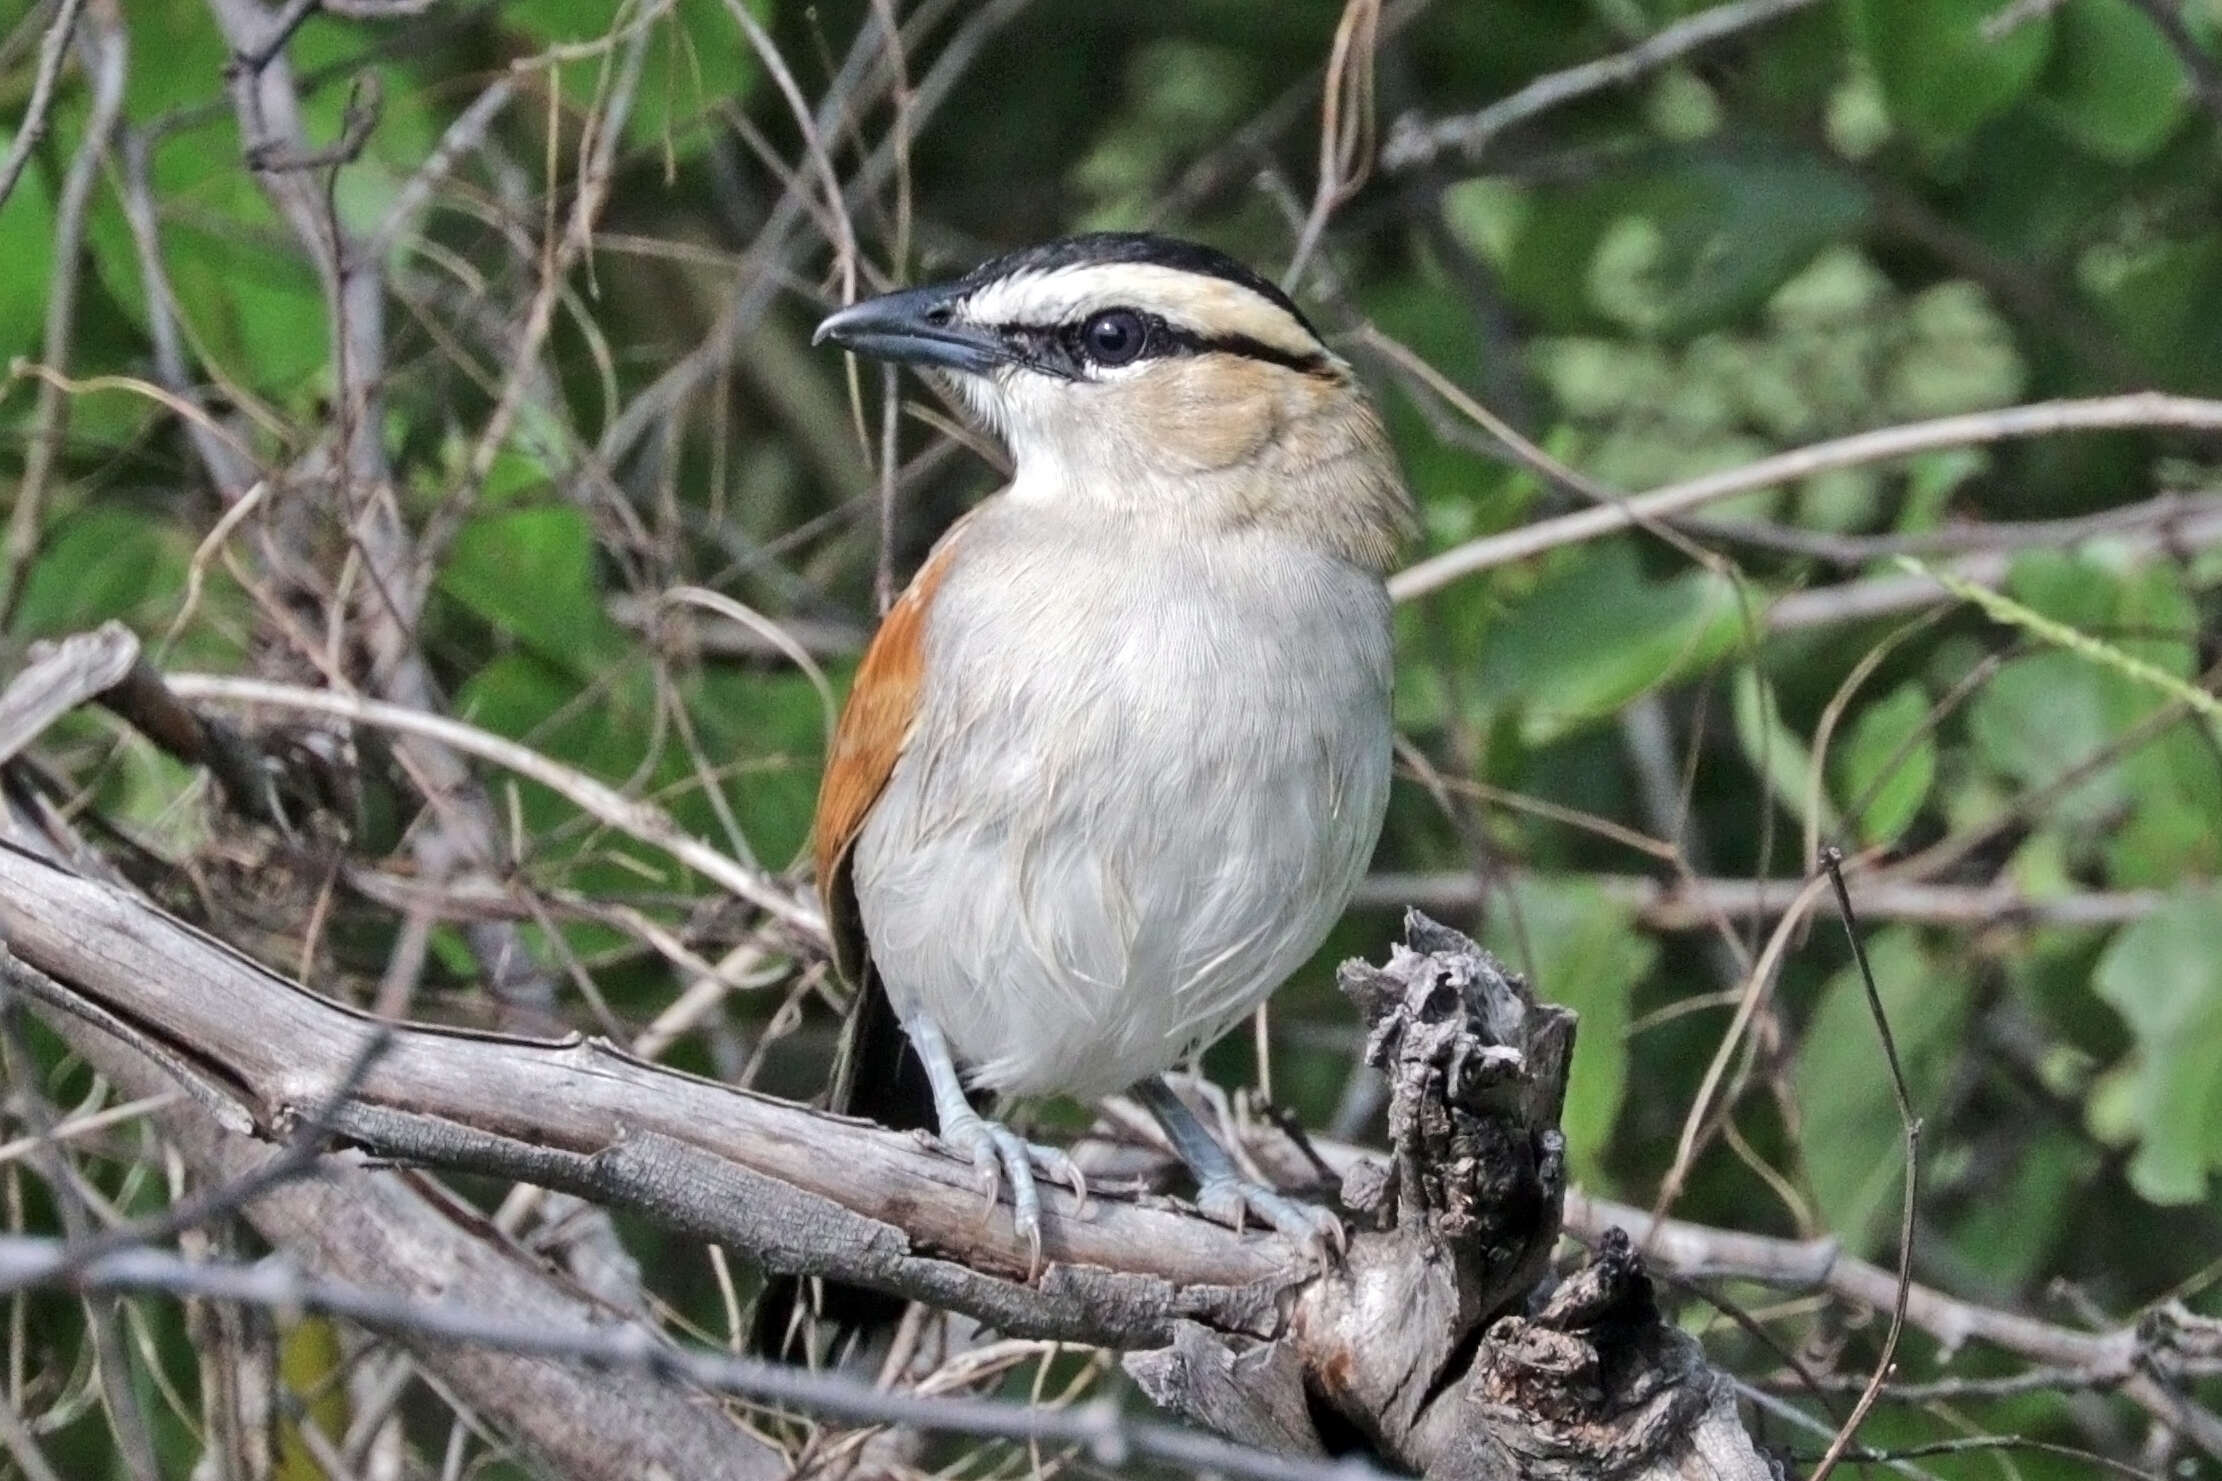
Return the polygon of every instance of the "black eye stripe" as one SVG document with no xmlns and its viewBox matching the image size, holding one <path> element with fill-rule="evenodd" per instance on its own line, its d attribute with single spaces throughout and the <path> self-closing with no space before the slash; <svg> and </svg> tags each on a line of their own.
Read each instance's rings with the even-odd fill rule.
<svg viewBox="0 0 2222 1481">
<path fill-rule="evenodd" d="M 1207 336 L 1190 334 L 1184 337 L 1184 346 L 1192 353 L 1216 352 L 1233 354 L 1274 364 L 1308 375 L 1333 375 L 1332 369 L 1326 357 L 1316 352 L 1293 352 L 1270 345 L 1246 335 L 1234 334 Z"/>
<path fill-rule="evenodd" d="M 1159 316 L 1135 311 L 1145 327 L 1145 341 L 1139 353 L 1120 364 L 1133 364 L 1143 360 L 1210 353 L 1225 353 L 1271 363 L 1303 374 L 1330 377 L 1335 373 L 1324 353 L 1287 350 L 1239 333 L 1211 335 L 1169 324 Z M 1085 326 L 1100 315 L 1091 315 L 1085 320 L 1052 326 L 1011 322 L 994 326 L 994 332 L 1020 353 L 1027 364 L 1062 378 L 1078 379 L 1093 362 L 1084 345 Z"/>
</svg>

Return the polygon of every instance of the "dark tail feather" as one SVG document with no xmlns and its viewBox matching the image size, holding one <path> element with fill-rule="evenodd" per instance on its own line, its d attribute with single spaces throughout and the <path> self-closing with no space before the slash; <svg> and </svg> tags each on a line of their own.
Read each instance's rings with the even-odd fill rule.
<svg viewBox="0 0 2222 1481">
<path fill-rule="evenodd" d="M 896 1130 L 933 1130 L 936 1124 L 930 1084 L 875 971 L 867 966 L 864 984 L 851 1011 L 836 1058 L 829 1110 L 869 1119 Z M 751 1341 L 754 1352 L 781 1358 L 801 1353 L 813 1322 L 830 1331 L 836 1343 L 895 1324 L 906 1305 L 901 1298 L 849 1285 L 775 1275 L 757 1302 Z"/>
<path fill-rule="evenodd" d="M 895 1130 L 934 1130 L 936 1121 L 930 1081 L 874 969 L 867 967 L 865 985 L 853 1007 L 837 1059 L 830 1108 L 844 1114 L 866 1118 Z"/>
</svg>

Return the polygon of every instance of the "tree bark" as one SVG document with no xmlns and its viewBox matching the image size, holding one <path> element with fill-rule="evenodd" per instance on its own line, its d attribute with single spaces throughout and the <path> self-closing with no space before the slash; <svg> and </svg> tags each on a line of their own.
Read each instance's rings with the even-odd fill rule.
<svg viewBox="0 0 2222 1481">
<path fill-rule="evenodd" d="M 366 1171 L 326 1156 L 312 1178 L 279 1183 L 239 1210 L 261 1236 L 312 1274 L 417 1297 L 497 1310 L 556 1329 L 623 1326 L 632 1319 L 557 1278 L 407 1175 Z M 574 1481 L 766 1481 L 789 1474 L 780 1450 L 725 1415 L 716 1403 L 639 1375 L 596 1374 L 565 1363 L 492 1350 L 411 1341 L 408 1346 L 420 1365 L 548 1471 Z M 261 1122 L 211 1076 L 223 1074 L 218 1061 L 187 1040 L 164 1045 L 93 1001 L 61 989 L 32 957 L 4 962 L 7 988 L 27 993 L 42 1016 L 90 1065 L 129 1099 L 185 1087 L 189 1096 L 155 1118 L 165 1138 L 204 1186 L 249 1178 L 285 1151 L 271 1141 L 275 1123 Z M 0 802 L 0 854 L 26 878 L 40 873 L 106 899 L 124 917 L 136 911 L 152 938 L 174 942 L 182 935 L 229 954 L 120 885 L 86 879 L 34 852 L 54 842 L 13 797 Z M 157 999 L 192 998 L 204 984 L 154 954 L 135 952 L 126 933 L 111 943 L 116 955 L 85 963 L 93 977 L 149 969 L 160 975 L 134 979 L 135 991 Z M 20 894 L 0 884 L 7 947 L 19 940 L 12 924 L 48 899 L 35 890 Z"/>
<path fill-rule="evenodd" d="M 1659 1320 L 1637 1257 L 1619 1240 L 1553 1291 L 1546 1279 L 1565 1192 L 1559 1114 L 1573 1039 L 1573 1016 L 1536 999 L 1468 940 L 1415 915 L 1386 969 L 1348 965 L 1341 982 L 1371 1023 L 1367 1055 L 1391 1080 L 1390 1157 L 1356 1166 L 1343 1181 L 1354 1232 L 1346 1259 L 1324 1271 L 1269 1234 L 1240 1235 L 1168 1202 L 1096 1195 L 1085 1210 L 1047 1189 L 1046 1269 L 1033 1284 L 1006 1211 L 984 1223 L 970 1168 L 909 1136 L 730 1088 L 636 1059 L 597 1039 L 532 1040 L 421 1025 L 392 1025 L 389 1046 L 332 1108 L 377 1021 L 287 981 L 130 891 L 17 847 L 0 847 L 0 934 L 30 973 L 18 974 L 56 1029 L 136 1094 L 166 1078 L 189 1089 L 169 1130 L 207 1178 L 236 1176 L 318 1109 L 342 1144 L 383 1160 L 525 1180 L 639 1212 L 785 1272 L 840 1277 L 965 1313 L 1007 1332 L 1123 1348 L 1140 1383 L 1163 1405 L 1246 1442 L 1315 1455 L 1359 1445 L 1391 1463 L 1446 1477 L 1770 1477 L 1737 1421 L 1731 1392 L 1686 1338 Z M 465 1281 L 494 1303 L 557 1302 L 574 1321 L 590 1309 L 500 1248 L 475 1242 L 400 1174 L 333 1167 L 328 1178 L 280 1187 L 248 1210 L 266 1236 L 338 1275 L 427 1293 Z M 491 1413 L 506 1413 L 564 1475 L 592 1476 L 649 1422 L 631 1385 L 622 1400 L 547 1363 L 452 1353 L 425 1356 Z M 757 1474 L 768 1452 L 720 1415 L 662 1392 L 652 1420 L 668 1435 L 673 1477 Z"/>
</svg>

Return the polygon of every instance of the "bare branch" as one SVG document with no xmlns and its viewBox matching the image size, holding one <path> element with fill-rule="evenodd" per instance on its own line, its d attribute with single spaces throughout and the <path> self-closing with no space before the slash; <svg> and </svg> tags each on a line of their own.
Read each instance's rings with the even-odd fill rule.
<svg viewBox="0 0 2222 1481">
<path fill-rule="evenodd" d="M 1862 1424 L 1894 1370 L 1897 1351 L 1905 1328 L 1916 1239 L 1916 1217 L 1920 1199 L 1922 1118 L 1916 1113 L 1888 1016 L 1876 982 L 1845 881 L 1843 853 L 1831 845 L 1822 851 L 1821 861 L 1831 885 L 1888 1068 L 1901 1126 L 1904 1150 L 1904 1182 L 1899 1239 L 1899 1259 L 1889 1323 L 1873 1373 L 1812 1474 L 1810 1481 L 1825 1481 L 1853 1445 Z"/>
<path fill-rule="evenodd" d="M 624 1328 L 610 1314 L 508 1247 L 487 1241 L 477 1220 L 459 1219 L 453 1203 L 405 1177 L 367 1172 L 326 1157 L 314 1179 L 280 1183 L 243 1210 L 260 1233 L 319 1276 L 420 1300 L 451 1299 L 549 1329 Z M 758 1437 L 691 1399 L 648 1380 L 579 1373 L 567 1365 L 526 1356 L 429 1344 L 410 1349 L 459 1401 L 516 1439 L 553 1472 L 584 1481 L 632 1481 L 655 1468 L 684 1481 L 767 1481 L 790 1473 L 785 1459 Z M 237 1085 L 220 1087 L 189 1060 L 190 1053 L 159 1044 L 118 1017 L 65 990 L 20 957 L 12 985 L 110 1083 L 136 1098 L 189 1093 L 157 1118 L 186 1165 L 207 1182 L 236 1186 L 285 1156 L 249 1135 L 259 1123 L 239 1104 Z M 0 856 L 34 867 L 51 847 L 82 851 L 10 809 L 0 809 Z M 362 1044 L 367 1020 L 348 1014 L 344 1035 L 330 1046 L 343 1058 Z M 260 1126 L 280 1136 L 289 1110 L 279 1105 Z M 123 900 L 134 898 L 118 885 L 79 881 Z M 231 955 L 209 938 L 171 923 L 215 952 Z M 636 1341 L 651 1347 L 659 1340 L 645 1330 Z M 295 1109 L 318 1103 L 314 1090 Z M 167 989 L 142 979 L 158 995 Z"/>
<path fill-rule="evenodd" d="M 1770 488 L 1823 472 L 1881 462 L 1940 449 L 2093 430 L 2135 428 L 2222 431 L 2222 402 L 2144 392 L 2085 400 L 2038 403 L 1996 411 L 1972 413 L 1866 432 L 1772 456 L 1737 468 L 1709 474 L 1604 505 L 1473 540 L 1414 564 L 1390 580 L 1392 596 L 1406 602 L 1468 576 L 1689 510 L 1725 498 Z"/>
<path fill-rule="evenodd" d="M 31 155 L 48 129 L 54 86 L 62 68 L 79 13 L 86 0 L 62 0 L 56 15 L 42 39 L 31 94 L 4 161 L 0 159 L 0 206 L 10 197 Z"/>
<path fill-rule="evenodd" d="M 472 104 L 453 120 L 431 152 L 400 189 L 374 233 L 363 243 L 363 253 L 373 262 L 382 262 L 398 238 L 413 230 L 438 189 L 465 155 L 478 147 L 515 92 L 515 78 L 506 75 L 489 85 Z"/>
<path fill-rule="evenodd" d="M 968 1313 L 1009 1332 L 1131 1348 L 1175 1345 L 1192 1328 L 1217 1343 L 1289 1342 L 1284 1376 L 1333 1374 L 1333 1401 L 1380 1432 L 1391 1456 L 1448 1477 L 1488 1477 L 1529 1424 L 1556 1423 L 1552 1352 L 1632 1349 L 1610 1360 L 1638 1389 L 1606 1398 L 1579 1456 L 1606 1454 L 1661 1481 L 1690 1444 L 1728 1476 L 1761 1477 L 1725 1391 L 1685 1337 L 1658 1323 L 1637 1260 L 1622 1242 L 1532 1321 L 1491 1332 L 1477 1351 L 1464 1336 L 1533 1287 L 1548 1259 L 1564 1162 L 1555 1124 L 1571 1049 L 1571 1016 L 1536 1002 L 1458 936 L 1415 920 L 1414 945 L 1383 971 L 1352 969 L 1344 983 L 1375 1020 L 1372 1057 L 1392 1078 L 1396 1158 L 1345 1185 L 1365 1221 L 1340 1268 L 1319 1270 L 1273 1235 L 1242 1236 L 1191 1211 L 1097 1193 L 1087 1208 L 1050 1189 L 1049 1266 L 1030 1284 L 1037 1257 L 1002 1211 L 984 1227 L 970 1167 L 900 1134 L 680 1075 L 591 1041 L 536 1042 L 420 1026 L 394 1028 L 392 1046 L 328 1118 L 340 1140 L 381 1158 L 515 1179 L 650 1213 L 668 1227 L 748 1253 L 773 1270 L 861 1283 Z M 10 847 L 0 849 L 0 933 L 27 967 L 19 986 L 84 1048 L 153 1041 L 190 1046 L 200 1085 L 269 1137 L 305 1106 L 330 1104 L 367 1026 L 363 1016 L 275 976 L 133 896 Z M 1158 1366 L 1153 1394 L 1209 1406 L 1208 1394 Z M 260 1222 L 301 1184 L 270 1192 L 249 1211 Z"/>
<path fill-rule="evenodd" d="M 419 737 L 502 766 L 560 793 L 601 821 L 666 852 L 740 898 L 754 904 L 811 939 L 822 939 L 825 926 L 820 912 L 769 879 L 687 834 L 662 809 L 619 793 L 591 777 L 483 729 L 424 710 L 342 693 L 226 676 L 181 674 L 169 676 L 170 689 L 181 698 L 231 704 L 272 706 L 299 713 L 321 714 Z"/>
<path fill-rule="evenodd" d="M 1987 885 L 1854 875 L 1851 880 L 1852 897 L 1861 915 L 1871 918 L 1940 926 L 1981 927 L 2032 925 L 2106 927 L 2144 918 L 2166 903 L 2166 892 L 2157 890 L 2084 891 L 2054 896 L 2030 895 L 2005 876 Z M 1564 875 L 1635 911 L 1642 924 L 1657 931 L 1712 930 L 1721 919 L 1774 919 L 1788 909 L 1806 885 L 1802 879 L 1757 880 L 1728 877 L 1666 879 L 1624 874 Z M 1478 908 L 1488 899 L 1489 887 L 1471 872 L 1377 873 L 1362 882 L 1354 904 L 1381 910 L 1406 905 L 1451 916 Z"/>
<path fill-rule="evenodd" d="M 2093 1333 L 1971 1303 L 1915 1282 L 1906 1286 L 1906 1319 L 1952 1353 L 1973 1340 L 2074 1373 L 2085 1386 L 2114 1387 L 2160 1421 L 2176 1427 L 2208 1454 L 2222 1458 L 2222 1420 L 2179 1394 L 2170 1372 L 2180 1321 L 2167 1307 L 2109 1332 Z M 1682 1220 L 1656 1218 L 1641 1209 L 1572 1191 L 1566 1201 L 1566 1228 L 1587 1242 L 1616 1229 L 1628 1230 L 1654 1261 L 1687 1279 L 1742 1279 L 1795 1290 L 1821 1289 L 1875 1311 L 1892 1309 L 1901 1285 L 1896 1273 L 1844 1254 L 1834 1238 L 1802 1242 L 1716 1229 Z"/>
<path fill-rule="evenodd" d="M 855 1378 L 660 1342 L 644 1327 L 577 1324 L 556 1327 L 450 1301 L 428 1301 L 307 1276 L 279 1257 L 250 1265 L 184 1259 L 163 1249 L 137 1248 L 111 1251 L 79 1266 L 69 1242 L 0 1234 L 0 1285 L 15 1289 L 45 1283 L 98 1292 L 156 1292 L 184 1298 L 241 1303 L 279 1312 L 306 1311 L 338 1316 L 384 1335 L 564 1361 L 592 1373 L 634 1374 L 861 1424 L 899 1424 L 927 1431 L 1020 1441 L 1078 1444 L 1099 1464 L 1118 1469 L 1135 1456 L 1208 1472 L 1273 1481 L 1363 1481 L 1386 1474 L 1358 1459 L 1337 1462 L 1274 1454 L 1184 1428 L 1129 1417 L 1110 1399 L 1064 1409 L 1002 1400 L 884 1390 Z"/>
<path fill-rule="evenodd" d="M 58 643 L 35 646 L 26 656 L 27 662 L 0 695 L 0 763 L 10 760 L 23 751 L 63 715 L 119 684 L 140 652 L 136 638 L 119 624 L 110 624 L 93 633 L 75 635 Z"/>
<path fill-rule="evenodd" d="M 1411 169 L 1430 164 L 1446 154 L 1455 154 L 1468 164 L 1477 163 L 1498 134 L 1569 102 L 1609 88 L 1625 86 L 1694 51 L 1814 5 L 1819 0 L 1734 0 L 1681 20 L 1626 51 L 1542 77 L 1513 94 L 1472 114 L 1425 124 L 1413 118 L 1400 119 L 1381 153 L 1384 166 L 1391 169 Z"/>
<path fill-rule="evenodd" d="M 40 380 L 25 469 L 16 490 L 0 555 L 0 625 L 12 619 L 38 545 L 47 487 L 60 461 L 68 430 L 70 402 L 61 380 L 71 366 L 89 207 L 101 165 L 122 110 L 129 59 L 128 43 L 116 0 L 94 0 L 85 33 L 78 39 L 93 86 L 92 107 L 57 203 L 42 352 L 46 376 Z"/>
</svg>

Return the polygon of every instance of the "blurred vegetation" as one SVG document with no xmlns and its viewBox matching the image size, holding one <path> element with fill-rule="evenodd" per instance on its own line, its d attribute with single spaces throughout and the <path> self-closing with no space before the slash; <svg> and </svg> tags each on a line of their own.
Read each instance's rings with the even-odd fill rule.
<svg viewBox="0 0 2222 1481">
<path fill-rule="evenodd" d="M 1941 596 L 1869 608 L 1905 551 L 1937 564 L 1996 549 L 2012 599 L 2185 682 L 2215 683 L 2222 445 L 2165 429 L 2037 438 L 1846 467 L 1702 508 L 1670 539 L 1625 532 L 1458 581 L 1402 608 L 1399 717 L 1409 750 L 1376 867 L 1470 890 L 1433 911 L 1476 931 L 1584 1021 L 1567 1131 L 1583 1185 L 1643 1205 L 1657 1198 L 1773 917 L 1664 922 L 1639 880 L 1799 880 L 1812 838 L 1911 873 L 1863 928 L 1926 1131 L 1917 1275 L 1968 1299 L 2076 1322 L 2174 1296 L 2222 1312 L 2222 756 L 2215 727 L 2148 682 Z M 813 674 L 666 591 L 705 586 L 796 632 L 840 685 L 872 618 L 881 545 L 879 374 L 806 349 L 811 325 L 843 292 L 813 166 L 780 83 L 718 0 L 623 9 L 599 0 L 445 1 L 405 20 L 311 13 L 287 46 L 317 146 L 376 111 L 358 154 L 329 175 L 331 211 L 359 239 L 377 229 L 453 121 L 513 62 L 518 94 L 385 251 L 381 444 L 403 518 L 431 562 L 414 637 L 453 713 L 670 808 L 690 830 L 772 870 L 792 868 L 807 832 L 827 717 Z M 1391 340 L 1588 478 L 1630 493 L 1859 430 L 2031 401 L 2149 389 L 2222 396 L 2222 5 L 2212 0 L 1827 0 L 1516 123 L 1482 153 L 1377 170 L 1336 212 L 1298 290 L 1379 392 L 1436 550 L 1579 506 L 1382 347 Z M 193 0 L 125 4 L 129 58 L 119 132 L 86 189 L 81 261 L 55 255 L 95 91 L 75 64 L 0 220 L 0 472 L 15 489 L 54 437 L 7 650 L 120 617 L 176 668 L 317 676 L 273 622 L 266 540 L 286 519 L 327 600 L 346 583 L 347 519 L 310 477 L 277 478 L 226 554 L 195 559 L 225 509 L 159 380 L 148 274 L 126 210 L 142 155 L 194 394 L 264 469 L 301 469 L 331 437 L 340 384 L 317 273 L 244 164 L 221 33 Z M 1154 6 L 926 3 L 904 57 L 937 105 L 910 139 L 884 101 L 838 119 L 821 144 L 846 182 L 863 287 L 954 272 L 991 252 L 1086 226 L 1149 226 L 1207 239 L 1279 274 L 1314 190 L 1320 78 L 1339 8 L 1245 0 Z M 1824 910 L 1794 930 L 1673 1203 L 1685 1217 L 1894 1259 L 1902 1165 L 1889 1079 L 1842 933 Z M 369 1001 L 401 927 L 394 912 L 341 890 L 304 948 L 313 850 L 243 838 L 206 784 L 112 719 L 77 716 L 47 738 L 43 761 L 218 930 L 338 995 Z M 1442 0 L 1387 8 L 1375 80 L 1382 136 L 1475 109 L 1704 10 L 1696 0 Z M 537 786 L 490 774 L 513 889 L 626 903 L 714 936 L 706 886 Z M 1333 959 L 1384 951 L 1397 914 L 1373 895 L 1272 1008 L 1270 1092 L 1311 1125 L 1368 1136 Z M 2180 1446 L 2112 1397 L 2040 1392 L 1977 1405 L 1885 1405 L 1863 1435 L 1874 1446 L 2011 1430 L 2161 1470 Z M 672 1062 L 807 1096 L 835 1023 L 822 979 L 783 972 L 671 1049 Z M 565 1020 L 629 1036 L 673 998 L 676 972 L 619 925 L 551 908 L 525 935 L 562 984 Z M 909 382 L 899 450 L 890 564 L 898 579 L 996 474 L 943 435 L 949 410 Z M 69 1322 L 38 1326 L 20 1399 L 74 1475 L 118 1474 Z M 562 275 L 545 344 L 520 361 L 521 327 L 580 193 L 633 34 L 649 37 L 592 240 Z M 369 742 L 319 845 L 383 861 L 422 823 L 409 780 Z M 874 6 L 750 0 L 812 107 Z M 1864 1372 L 1881 1322 L 1807 1301 L 1755 1313 L 1814 1367 Z M 441 924 L 413 1013 L 492 1018 L 460 928 Z M 775 287 L 711 374 L 666 403 L 640 400 L 747 288 Z M 0 119 L 24 114 L 50 7 L 0 0 Z M 2013 523 L 2104 515 L 2171 494 L 2203 536 L 2147 521 L 2017 545 Z M 700 1253 L 628 1220 L 636 1253 L 665 1252 L 677 1307 L 720 1325 Z M 1932 1475 L 2084 1476 L 2088 1461 L 1993 1453 L 1921 1461 Z M 1686 1318 L 1738 1372 L 1779 1375 L 1780 1357 L 1694 1300 Z M 126 1207 L 160 1200 L 123 1141 L 86 1165 Z M 1253 1039 L 1238 1033 L 1207 1060 L 1224 1084 L 1256 1083 Z M 799 232 L 769 232 L 793 171 L 812 195 Z M 69 273 L 78 285 L 57 364 L 48 311 Z M 1931 1378 L 1943 1352 L 1913 1332 L 1901 1374 Z M 189 1469 L 189 1427 L 161 1419 L 164 1456 Z M 10 1219 L 45 1218 L 11 1163 Z M 65 1105 L 85 1076 L 57 1055 L 48 1089 Z M 2001 1354 L 1969 1349 L 1950 1372 L 2011 1372 Z M 479 448 L 504 394 L 518 398 L 509 430 Z M 71 380 L 44 402 L 35 362 Z"/>
</svg>

